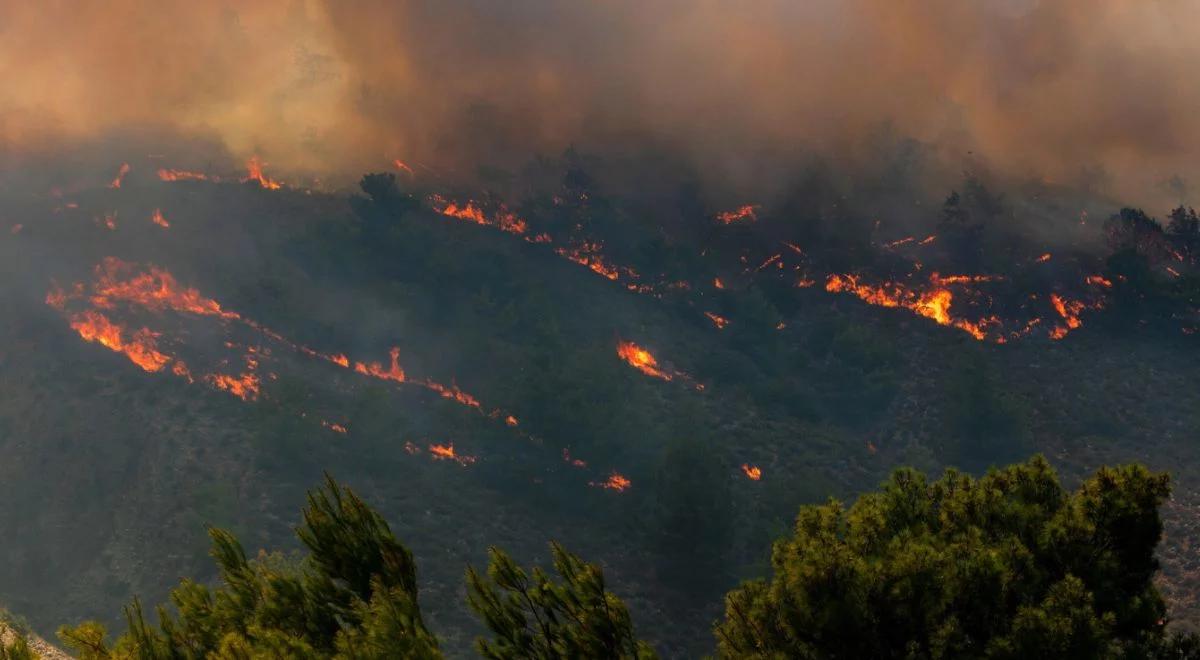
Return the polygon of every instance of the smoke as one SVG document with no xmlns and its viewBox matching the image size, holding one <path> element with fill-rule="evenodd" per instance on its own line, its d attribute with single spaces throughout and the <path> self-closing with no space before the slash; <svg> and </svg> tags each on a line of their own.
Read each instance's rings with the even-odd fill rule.
<svg viewBox="0 0 1200 660">
<path fill-rule="evenodd" d="M 1104 182 L 1110 193 L 1138 197 L 1174 193 L 1197 174 L 1190 158 L 1200 146 L 1200 88 L 1193 71 L 1200 58 L 1200 5 L 1188 0 L 1016 0 L 895 2 L 891 0 L 611 1 L 573 4 L 543 0 L 425 2 L 282 0 L 212 3 L 119 0 L 106 3 L 6 3 L 0 9 L 0 145 L 9 156 L 56 149 L 118 129 L 149 125 L 216 140 L 238 158 L 257 152 L 277 168 L 347 179 L 400 158 L 448 174 L 471 172 L 477 162 L 513 163 L 571 145 L 618 150 L 651 143 L 684 153 L 697 170 L 728 184 L 762 182 L 764 154 L 817 154 L 852 167 L 871 156 L 864 144 L 881 130 L 924 143 L 950 171 L 981 161 L 1000 175 L 1077 185 Z"/>
</svg>

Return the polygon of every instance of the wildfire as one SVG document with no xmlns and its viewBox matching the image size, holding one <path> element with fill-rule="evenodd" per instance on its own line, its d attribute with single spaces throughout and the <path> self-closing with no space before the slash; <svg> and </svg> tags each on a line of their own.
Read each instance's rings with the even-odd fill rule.
<svg viewBox="0 0 1200 660">
<path fill-rule="evenodd" d="M 746 221 L 753 222 L 757 220 L 756 210 L 761 207 L 758 205 L 744 205 L 734 210 L 721 212 L 716 214 L 716 220 L 721 223 L 727 225 L 741 221 Z"/>
<path fill-rule="evenodd" d="M 155 224 L 165 229 L 169 229 L 170 225 L 163 215 L 160 209 L 156 208 L 153 212 L 150 220 Z"/>
<path fill-rule="evenodd" d="M 502 205 L 492 217 L 488 218 L 480 206 L 474 200 L 469 200 L 464 204 L 446 200 L 438 195 L 433 195 L 430 199 L 431 207 L 442 215 L 485 226 L 491 226 L 512 234 L 524 234 L 528 229 L 527 223 Z M 539 237 L 534 237 L 533 242 L 542 242 Z"/>
<path fill-rule="evenodd" d="M 225 374 L 210 374 L 205 379 L 209 384 L 218 389 L 229 393 L 245 401 L 257 400 L 260 394 L 261 383 L 259 378 L 255 373 L 248 372 L 237 376 L 233 376 Z"/>
<path fill-rule="evenodd" d="M 133 275 L 133 265 L 113 257 L 106 257 L 96 268 L 96 280 L 91 301 L 97 308 L 110 309 L 116 301 L 138 304 L 153 311 L 169 310 L 228 319 L 241 319 L 237 313 L 224 310 L 217 301 L 205 297 L 193 288 L 182 287 L 169 272 L 150 265 L 146 272 Z"/>
<path fill-rule="evenodd" d="M 1049 261 L 1052 257 L 1052 253 L 1044 253 L 1035 260 L 1036 263 L 1044 263 Z"/>
<path fill-rule="evenodd" d="M 725 289 L 725 286 L 722 281 L 719 277 L 713 279 L 713 284 L 716 289 L 721 290 Z"/>
<path fill-rule="evenodd" d="M 131 169 L 128 163 L 122 163 L 119 169 L 117 176 L 113 179 L 109 185 L 110 188 L 115 189 L 120 189 L 124 177 Z"/>
<path fill-rule="evenodd" d="M 98 223 L 110 231 L 116 230 L 117 226 L 117 212 L 107 213 L 97 220 Z"/>
<path fill-rule="evenodd" d="M 724 329 L 729 323 L 728 319 L 711 312 L 706 312 L 703 314 L 714 324 L 717 329 Z"/>
<path fill-rule="evenodd" d="M 556 248 L 555 252 L 569 260 L 584 266 L 614 282 L 619 279 L 621 274 L 618 268 L 607 263 L 599 251 L 601 247 L 599 243 L 589 242 L 584 242 L 581 246 L 573 249 Z M 637 276 L 631 270 L 627 274 Z"/>
<path fill-rule="evenodd" d="M 412 168 L 405 163 L 399 159 L 393 159 L 393 165 L 399 170 L 404 171 L 408 173 L 410 177 L 415 177 L 415 174 Z"/>
<path fill-rule="evenodd" d="M 608 490 L 612 490 L 618 492 L 623 492 L 633 485 L 630 480 L 614 470 L 603 482 L 589 482 L 589 486 L 597 487 Z"/>
<path fill-rule="evenodd" d="M 1091 275 L 1086 277 L 1085 281 L 1089 284 L 1099 286 L 1106 288 L 1110 288 L 1113 286 L 1111 281 L 1099 275 Z"/>
<path fill-rule="evenodd" d="M 760 467 L 754 466 L 744 463 L 740 466 L 742 471 L 746 477 L 754 481 L 759 481 L 762 477 L 762 471 Z"/>
<path fill-rule="evenodd" d="M 98 343 L 115 352 L 123 354 L 132 362 L 145 371 L 153 373 L 161 370 L 172 360 L 169 356 L 157 350 L 156 339 L 158 335 L 145 328 L 136 331 L 127 342 L 124 338 L 124 329 L 103 314 L 92 310 L 87 310 L 71 316 L 70 327 L 78 333 L 81 338 L 90 343 Z"/>
<path fill-rule="evenodd" d="M 357 373 L 381 379 L 403 383 L 406 379 L 405 373 L 399 364 L 399 347 L 394 347 L 389 351 L 390 361 L 390 367 L 385 370 L 380 363 L 374 362 L 365 364 L 361 362 L 356 363 L 354 368 Z M 344 367 L 348 366 L 349 362 L 343 355 L 334 356 L 334 362 Z"/>
<path fill-rule="evenodd" d="M 250 157 L 246 164 L 247 170 L 247 176 L 242 179 L 243 182 L 256 181 L 261 188 L 271 190 L 281 189 L 282 185 L 281 183 L 272 179 L 264 174 L 262 168 L 264 164 L 260 160 L 257 155 Z"/>
<path fill-rule="evenodd" d="M 333 432 L 344 435 L 348 434 L 348 428 L 342 424 L 327 422 L 329 421 L 321 420 L 321 425 L 325 428 Z"/>
<path fill-rule="evenodd" d="M 581 468 L 587 468 L 587 463 L 581 459 L 573 458 L 570 453 L 569 449 L 563 447 L 562 452 L 562 458 L 564 462 L 574 467 Z"/>
<path fill-rule="evenodd" d="M 197 172 L 175 169 L 161 168 L 157 170 L 157 175 L 160 180 L 169 182 L 180 181 L 203 181 L 209 179 L 208 175 L 201 172 Z"/>
<path fill-rule="evenodd" d="M 884 249 L 894 249 L 902 246 L 912 242 L 915 240 L 913 236 L 908 236 L 895 241 L 883 244 Z"/>
<path fill-rule="evenodd" d="M 667 381 L 672 381 L 673 375 L 660 369 L 657 361 L 651 353 L 631 342 L 625 341 L 618 341 L 617 348 L 617 353 L 619 357 L 631 366 L 647 375 Z"/>
<path fill-rule="evenodd" d="M 458 388 L 457 385 L 445 386 L 430 380 L 426 380 L 422 384 L 429 389 L 436 392 L 441 396 L 467 406 L 477 408 L 481 407 L 480 402 L 474 397 Z"/>
<path fill-rule="evenodd" d="M 999 322 L 997 318 L 990 317 L 974 321 L 953 317 L 950 312 L 953 299 L 952 291 L 938 284 L 950 282 L 977 281 L 973 279 L 960 279 L 945 280 L 938 277 L 936 273 L 930 277 L 933 288 L 923 291 L 914 290 L 904 285 L 896 283 L 874 286 L 862 283 L 856 275 L 830 275 L 826 282 L 826 291 L 851 293 L 869 304 L 886 307 L 899 307 L 908 309 L 940 324 L 954 327 L 966 332 L 979 341 L 986 337 L 988 326 Z"/>
<path fill-rule="evenodd" d="M 455 449 L 453 443 L 445 445 L 435 444 L 431 444 L 427 447 L 431 455 L 436 460 L 451 460 L 456 462 L 463 466 L 471 464 L 477 461 L 477 457 L 468 455 L 458 454 Z"/>
</svg>

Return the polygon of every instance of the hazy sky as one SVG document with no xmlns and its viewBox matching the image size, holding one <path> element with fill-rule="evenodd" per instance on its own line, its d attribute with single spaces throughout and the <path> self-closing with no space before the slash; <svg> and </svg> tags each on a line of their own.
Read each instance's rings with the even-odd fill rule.
<svg viewBox="0 0 1200 660">
<path fill-rule="evenodd" d="M 277 168 L 355 174 L 399 157 L 448 167 L 566 146 L 651 138 L 678 147 L 718 176 L 734 176 L 764 148 L 792 147 L 848 155 L 863 135 L 887 123 L 895 133 L 926 141 L 952 162 L 971 150 L 1001 172 L 1067 182 L 1102 167 L 1121 191 L 1136 195 L 1175 175 L 1196 178 L 1200 140 L 1200 3 L 1193 0 L 807 0 L 617 0 L 566 2 L 555 0 L 481 0 L 322 2 L 318 0 L 257 0 L 250 2 L 131 0 L 87 2 L 0 3 L 0 141 L 8 154 L 45 149 L 129 125 L 151 124 L 212 135 L 239 157 L 258 151 Z"/>
</svg>

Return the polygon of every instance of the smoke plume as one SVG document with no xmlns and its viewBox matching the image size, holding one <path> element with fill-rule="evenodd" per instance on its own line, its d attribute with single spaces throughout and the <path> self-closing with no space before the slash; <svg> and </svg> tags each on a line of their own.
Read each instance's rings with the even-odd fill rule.
<svg viewBox="0 0 1200 660">
<path fill-rule="evenodd" d="M 764 153 L 818 154 L 849 163 L 868 157 L 861 145 L 879 131 L 920 141 L 953 170 L 972 158 L 1009 177 L 1105 186 L 1114 194 L 1144 196 L 1163 192 L 1162 181 L 1196 176 L 1192 155 L 1200 145 L 1200 87 L 1193 72 L 1200 59 L 1200 4 L 1186 0 L 1017 0 L 896 2 L 892 0 L 685 0 L 580 2 L 457 0 L 446 2 L 271 0 L 226 3 L 118 0 L 104 3 L 5 3 L 0 9 L 0 146 L 11 160 L 144 125 L 217 142 L 238 159 L 257 152 L 278 169 L 347 179 L 399 159 L 451 175 L 483 162 L 518 162 L 535 152 L 553 152 L 572 144 L 611 149 L 651 143 L 684 153 L 697 170 L 723 182 L 759 181 Z"/>
</svg>

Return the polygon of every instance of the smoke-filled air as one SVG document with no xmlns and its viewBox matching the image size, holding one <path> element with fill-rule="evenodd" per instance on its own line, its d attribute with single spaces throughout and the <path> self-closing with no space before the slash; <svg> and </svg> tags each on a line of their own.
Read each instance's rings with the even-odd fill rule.
<svg viewBox="0 0 1200 660">
<path fill-rule="evenodd" d="M 1200 658 L 1200 349 L 1200 3 L 1193 0 L 508 0 L 53 1 L 0 3 L 0 660 L 175 658 Z"/>
</svg>

